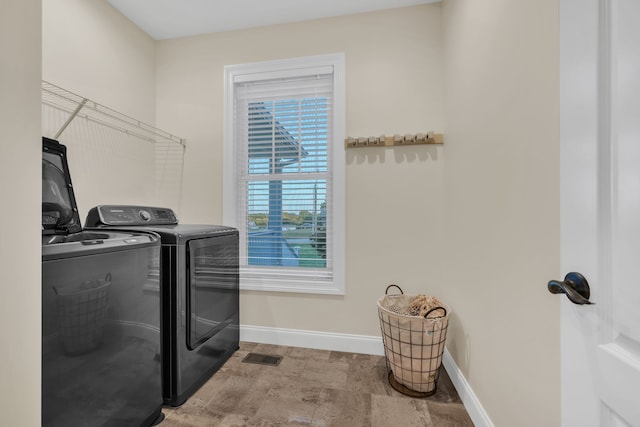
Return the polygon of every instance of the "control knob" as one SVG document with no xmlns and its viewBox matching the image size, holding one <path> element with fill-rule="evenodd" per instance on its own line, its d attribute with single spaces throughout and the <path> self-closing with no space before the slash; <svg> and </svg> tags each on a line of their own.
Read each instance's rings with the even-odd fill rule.
<svg viewBox="0 0 640 427">
<path fill-rule="evenodd" d="M 148 211 L 144 210 L 140 210 L 139 212 L 139 216 L 142 220 L 147 222 L 151 220 L 151 215 Z"/>
</svg>

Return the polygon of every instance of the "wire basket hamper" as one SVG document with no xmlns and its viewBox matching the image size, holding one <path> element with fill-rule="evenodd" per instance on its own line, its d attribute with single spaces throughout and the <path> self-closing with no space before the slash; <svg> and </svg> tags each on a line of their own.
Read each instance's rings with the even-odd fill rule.
<svg viewBox="0 0 640 427">
<path fill-rule="evenodd" d="M 410 314 L 409 307 L 416 295 L 405 295 L 397 285 L 389 285 L 385 291 L 385 295 L 378 299 L 378 311 L 382 335 L 389 382 L 394 389 L 404 394 L 416 397 L 427 397 L 435 394 L 445 345 L 450 309 L 445 303 L 428 311 L 423 317 Z M 389 295 L 388 291 L 391 286 L 397 287 L 401 293 Z"/>
<path fill-rule="evenodd" d="M 55 289 L 57 296 L 58 318 L 60 335 L 65 353 L 69 355 L 79 355 L 94 350 L 102 344 L 104 326 L 108 305 L 108 297 L 111 284 L 111 275 L 107 274 L 104 279 L 88 281 L 83 283 L 80 288 L 71 292 L 63 292 Z"/>
</svg>

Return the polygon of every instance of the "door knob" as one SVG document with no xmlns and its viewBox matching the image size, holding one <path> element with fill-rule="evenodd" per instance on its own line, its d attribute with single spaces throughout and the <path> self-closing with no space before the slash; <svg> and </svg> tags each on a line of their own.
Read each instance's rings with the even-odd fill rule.
<svg viewBox="0 0 640 427">
<path fill-rule="evenodd" d="M 548 282 L 548 291 L 554 294 L 559 294 L 563 293 L 567 295 L 568 299 L 575 304 L 581 305 L 590 304 L 594 304 L 589 301 L 590 293 L 589 285 L 585 277 L 576 272 L 570 272 L 565 276 L 564 281 L 560 281 L 552 280 Z"/>
</svg>

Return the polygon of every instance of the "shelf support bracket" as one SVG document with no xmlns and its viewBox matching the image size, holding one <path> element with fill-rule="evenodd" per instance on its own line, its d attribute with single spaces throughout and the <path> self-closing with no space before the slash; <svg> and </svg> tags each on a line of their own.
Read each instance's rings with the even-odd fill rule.
<svg viewBox="0 0 640 427">
<path fill-rule="evenodd" d="M 71 114 L 66 121 L 58 131 L 54 137 L 55 140 L 58 140 L 59 137 L 64 131 L 71 122 L 77 115 L 79 112 L 87 102 L 88 100 L 87 98 L 83 98 L 82 100 Z"/>
</svg>

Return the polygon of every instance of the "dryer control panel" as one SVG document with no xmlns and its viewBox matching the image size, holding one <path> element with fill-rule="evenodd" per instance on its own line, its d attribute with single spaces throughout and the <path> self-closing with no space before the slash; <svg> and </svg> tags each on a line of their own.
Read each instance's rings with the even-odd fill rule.
<svg viewBox="0 0 640 427">
<path fill-rule="evenodd" d="M 169 225 L 178 224 L 178 220 L 173 211 L 169 208 L 127 205 L 100 205 L 89 210 L 85 224 L 85 227 L 97 227 L 106 225 L 111 226 Z"/>
</svg>

